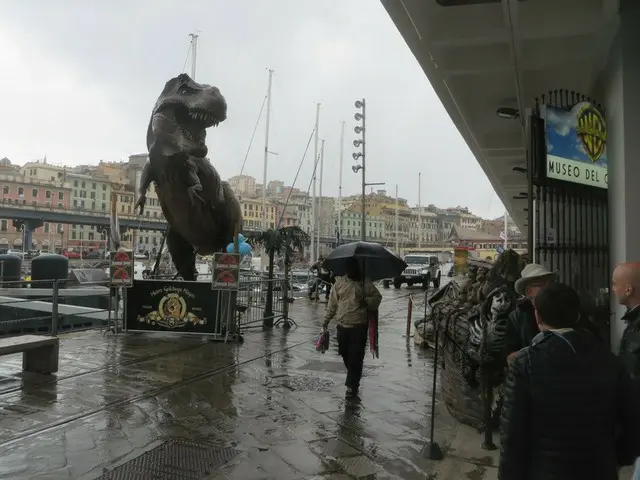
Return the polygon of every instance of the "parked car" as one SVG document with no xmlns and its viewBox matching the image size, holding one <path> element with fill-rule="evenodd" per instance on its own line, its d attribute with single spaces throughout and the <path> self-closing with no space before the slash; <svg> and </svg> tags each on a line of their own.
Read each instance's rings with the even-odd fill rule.
<svg viewBox="0 0 640 480">
<path fill-rule="evenodd" d="M 23 251 L 19 249 L 8 249 L 7 252 L 7 254 L 19 256 L 19 257 L 24 258 L 25 254 L 24 251 Z"/>
<path fill-rule="evenodd" d="M 81 257 L 80 253 L 73 251 L 65 251 L 64 250 L 63 255 L 69 259 L 81 259 Z"/>
<path fill-rule="evenodd" d="M 404 260 L 407 266 L 400 276 L 393 278 L 393 285 L 398 290 L 404 282 L 410 287 L 416 284 L 421 284 L 424 289 L 427 289 L 432 282 L 435 289 L 439 288 L 441 281 L 440 260 L 438 255 L 430 254 L 410 254 L 405 256 Z"/>
</svg>

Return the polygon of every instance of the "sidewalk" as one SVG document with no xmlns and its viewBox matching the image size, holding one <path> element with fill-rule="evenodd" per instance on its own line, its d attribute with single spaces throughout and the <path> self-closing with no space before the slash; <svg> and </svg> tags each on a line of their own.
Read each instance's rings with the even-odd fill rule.
<svg viewBox="0 0 640 480">
<path fill-rule="evenodd" d="M 0 357 L 0 478 L 15 479 L 239 479 L 421 479 L 496 479 L 497 453 L 481 451 L 481 435 L 453 420 L 438 402 L 436 414 L 436 439 L 446 454 L 440 463 L 425 459 L 420 452 L 428 433 L 430 403 L 431 369 L 428 355 L 405 342 L 404 334 L 408 290 L 384 290 L 380 327 L 380 360 L 367 355 L 361 404 L 344 402 L 344 368 L 332 340 L 332 350 L 323 355 L 314 351 L 313 342 L 322 322 L 323 304 L 308 304 L 305 298 L 295 302 L 292 315 L 301 325 L 287 332 L 280 329 L 246 334 L 244 345 L 205 343 L 201 339 L 138 335 L 103 336 L 97 331 L 61 336 L 61 368 L 57 378 L 21 374 L 21 356 Z M 150 464 L 155 470 L 153 474 L 143 473 Z"/>
</svg>

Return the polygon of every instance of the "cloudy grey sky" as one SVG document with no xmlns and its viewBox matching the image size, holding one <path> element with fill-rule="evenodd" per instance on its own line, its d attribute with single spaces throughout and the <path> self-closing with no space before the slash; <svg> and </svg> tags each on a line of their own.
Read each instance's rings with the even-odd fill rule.
<svg viewBox="0 0 640 480">
<path fill-rule="evenodd" d="M 209 132 L 210 157 L 224 178 L 239 173 L 267 88 L 267 67 L 275 69 L 272 99 L 270 149 L 280 155 L 269 158 L 268 178 L 292 182 L 314 124 L 316 102 L 321 102 L 320 137 L 326 139 L 323 191 L 329 194 L 338 194 L 340 121 L 347 121 L 343 183 L 345 193 L 357 193 L 361 176 L 351 173 L 355 98 L 367 98 L 368 182 L 385 182 L 392 196 L 398 183 L 400 194 L 414 204 L 418 202 L 418 172 L 422 172 L 422 204 L 434 203 L 442 207 L 466 205 L 479 215 L 496 217 L 504 211 L 490 184 L 435 95 L 428 80 L 378 0 L 121 0 L 101 1 L 71 0 L 0 1 L 0 88 L 4 95 L 0 125 L 0 154 L 20 163 L 47 155 L 49 162 L 72 164 L 124 159 L 130 154 L 146 151 L 145 137 L 150 111 L 166 80 L 182 71 L 189 46 L 189 33 L 199 29 L 197 81 L 218 85 L 228 102 L 228 120 Z M 263 168 L 264 115 L 244 171 L 261 181 Z M 313 157 L 309 154 L 296 186 L 306 191 L 311 175 Z"/>
</svg>

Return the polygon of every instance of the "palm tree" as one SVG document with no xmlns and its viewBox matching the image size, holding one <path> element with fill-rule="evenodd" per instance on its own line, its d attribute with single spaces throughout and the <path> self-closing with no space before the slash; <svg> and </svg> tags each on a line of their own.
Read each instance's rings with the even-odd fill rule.
<svg viewBox="0 0 640 480">
<path fill-rule="evenodd" d="M 269 328 L 273 327 L 274 320 L 273 303 L 273 274 L 274 260 L 276 255 L 284 257 L 285 277 L 285 291 L 284 295 L 286 303 L 288 292 L 288 280 L 289 268 L 293 262 L 294 254 L 296 251 L 303 252 L 305 246 L 310 245 L 310 238 L 308 234 L 298 226 L 288 226 L 275 229 L 270 229 L 250 236 L 245 240 L 250 244 L 263 247 L 267 253 L 269 258 L 268 269 L 268 283 L 266 303 L 263 318 L 263 326 Z"/>
</svg>

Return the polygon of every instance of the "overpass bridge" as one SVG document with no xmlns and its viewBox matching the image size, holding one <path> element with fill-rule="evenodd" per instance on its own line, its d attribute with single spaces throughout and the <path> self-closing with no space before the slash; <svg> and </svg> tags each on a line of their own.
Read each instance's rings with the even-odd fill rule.
<svg viewBox="0 0 640 480">
<path fill-rule="evenodd" d="M 74 224 L 99 227 L 101 229 L 109 230 L 110 222 L 107 212 L 77 208 L 63 208 L 46 205 L 18 204 L 1 202 L 0 207 L 0 218 L 13 220 L 15 226 L 24 225 L 25 235 L 25 245 L 31 245 L 33 231 L 45 223 Z M 153 231 L 164 231 L 168 225 L 164 218 L 158 218 L 118 213 L 118 219 L 122 231 L 133 229 L 141 229 Z M 322 245 L 332 246 L 336 245 L 336 237 L 323 235 L 319 238 Z M 258 230 L 243 229 L 243 234 L 251 234 Z M 359 239 L 353 239 L 343 238 L 343 243 Z"/>
</svg>

